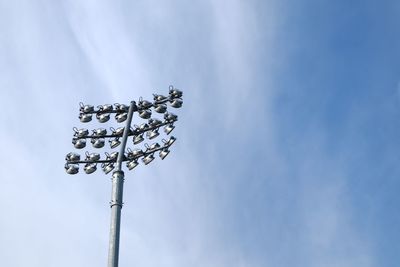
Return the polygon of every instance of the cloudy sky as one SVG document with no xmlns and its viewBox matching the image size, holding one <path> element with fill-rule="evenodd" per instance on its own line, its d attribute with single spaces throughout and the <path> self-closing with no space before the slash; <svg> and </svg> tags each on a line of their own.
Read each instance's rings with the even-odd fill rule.
<svg viewBox="0 0 400 267">
<path fill-rule="evenodd" d="M 400 145 L 400 2 L 395 0 L 373 1 L 284 0 L 244 1 L 235 0 L 175 1 L 100 1 L 0 0 L 0 102 L 1 106 L 0 157 L 0 258 L 3 266 L 32 267 L 106 266 L 109 228 L 111 179 L 102 173 L 67 175 L 64 170 L 65 154 L 74 150 L 71 141 L 74 126 L 96 128 L 96 123 L 80 124 L 78 118 L 79 102 L 96 105 L 152 98 L 152 93 L 167 94 L 170 83 L 184 91 L 184 107 L 176 112 L 180 120 L 173 133 L 178 139 L 168 157 L 126 173 L 121 236 L 120 266 L 177 267 L 197 266 L 272 267 L 355 267 L 399 266 L 400 215 L 399 211 Z M 142 121 L 135 115 L 134 124 Z M 118 126 L 113 121 L 106 126 Z"/>
</svg>

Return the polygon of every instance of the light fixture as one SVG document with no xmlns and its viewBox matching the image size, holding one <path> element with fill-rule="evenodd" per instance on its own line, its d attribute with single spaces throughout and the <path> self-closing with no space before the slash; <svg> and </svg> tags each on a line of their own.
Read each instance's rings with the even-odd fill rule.
<svg viewBox="0 0 400 267">
<path fill-rule="evenodd" d="M 114 164 L 112 163 L 103 163 L 101 166 L 105 174 L 107 174 L 111 172 L 114 168 Z"/>
<path fill-rule="evenodd" d="M 151 140 L 152 139 L 153 139 L 159 135 L 158 129 L 154 129 L 150 131 L 147 131 L 146 133 L 146 137 Z"/>
<path fill-rule="evenodd" d="M 70 162 L 79 161 L 80 159 L 80 155 L 76 153 L 71 152 L 67 154 L 65 160 L 66 158 L 66 161 Z"/>
<path fill-rule="evenodd" d="M 155 118 L 151 118 L 150 120 L 149 118 L 148 125 L 149 125 L 153 127 L 155 127 L 163 123 L 159 120 Z"/>
<path fill-rule="evenodd" d="M 114 106 L 115 106 L 115 110 L 124 112 L 128 112 L 129 108 L 130 107 L 124 104 L 115 103 Z"/>
<path fill-rule="evenodd" d="M 151 116 L 151 110 L 147 109 L 142 109 L 144 110 L 139 111 L 139 116 L 144 119 L 149 119 Z"/>
<path fill-rule="evenodd" d="M 73 144 L 75 148 L 80 149 L 84 148 L 86 145 L 86 140 L 84 139 L 74 139 L 76 138 L 72 139 L 72 144 Z"/>
<path fill-rule="evenodd" d="M 139 134 L 141 135 L 136 135 L 133 139 L 133 143 L 134 145 L 138 144 L 144 140 L 143 135 L 144 134 Z"/>
<path fill-rule="evenodd" d="M 110 114 L 106 113 L 98 113 L 97 112 L 96 117 L 100 123 L 102 123 L 107 122 L 110 118 Z"/>
<path fill-rule="evenodd" d="M 128 159 L 134 159 L 138 158 L 144 154 L 144 152 L 140 149 L 131 150 L 129 147 L 127 150 L 128 151 L 127 156 Z"/>
<path fill-rule="evenodd" d="M 159 155 L 162 160 L 166 157 L 169 153 L 170 152 L 168 148 L 163 148 L 165 149 L 160 150 Z"/>
<path fill-rule="evenodd" d="M 171 133 L 172 131 L 173 129 L 174 131 L 175 125 L 174 127 L 173 123 L 171 123 L 169 124 L 164 127 L 164 131 L 167 135 Z"/>
<path fill-rule="evenodd" d="M 103 128 L 100 128 L 93 130 L 93 135 L 96 136 L 102 136 L 107 134 L 107 130 Z"/>
<path fill-rule="evenodd" d="M 150 146 L 147 146 L 148 150 L 154 150 L 160 147 L 160 144 L 158 143 L 154 143 Z"/>
<path fill-rule="evenodd" d="M 150 126 L 146 123 L 143 123 L 138 127 L 140 131 L 146 131 L 149 127 Z"/>
<path fill-rule="evenodd" d="M 152 105 L 152 103 L 146 100 L 143 100 L 141 97 L 139 100 L 138 107 L 141 109 L 147 109 L 151 107 Z"/>
<path fill-rule="evenodd" d="M 84 128 L 78 130 L 75 126 L 73 129 L 75 131 L 74 136 L 78 137 L 79 138 L 85 137 L 88 136 L 89 132 L 88 129 L 84 129 Z"/>
<path fill-rule="evenodd" d="M 121 114 L 117 114 L 116 113 L 115 118 L 118 123 L 125 121 L 127 118 L 127 113 L 119 113 Z"/>
<path fill-rule="evenodd" d="M 153 94 L 155 102 L 156 101 L 162 101 L 166 99 L 167 99 L 167 97 L 162 95 Z"/>
<path fill-rule="evenodd" d="M 79 171 L 79 165 L 77 164 L 67 164 L 69 163 L 65 164 L 65 169 L 68 174 L 77 174 Z"/>
<path fill-rule="evenodd" d="M 81 101 L 80 104 L 80 111 L 85 113 L 92 112 L 94 111 L 94 107 L 91 105 L 84 105 Z"/>
<path fill-rule="evenodd" d="M 84 123 L 89 122 L 92 120 L 92 114 L 82 114 L 82 112 L 79 116 L 80 121 Z"/>
<path fill-rule="evenodd" d="M 94 148 L 100 148 L 104 147 L 105 141 L 105 139 L 103 138 L 93 138 L 92 137 L 91 142 Z"/>
<path fill-rule="evenodd" d="M 86 174 L 90 174 L 96 171 L 97 169 L 97 164 L 95 163 L 87 163 L 86 165 L 85 163 L 84 170 Z"/>
<path fill-rule="evenodd" d="M 139 164 L 137 160 L 136 159 L 134 160 L 128 161 L 126 165 L 129 170 L 131 170 L 137 166 Z"/>
<path fill-rule="evenodd" d="M 175 97 L 173 98 L 178 98 L 182 97 L 183 94 L 182 91 L 181 91 L 177 89 L 172 86 L 168 87 L 170 88 L 169 92 L 170 96 Z"/>
<path fill-rule="evenodd" d="M 111 132 L 112 130 L 112 135 L 121 136 L 122 136 L 124 131 L 124 127 L 120 127 L 116 129 L 115 129 L 112 127 L 110 127 Z"/>
<path fill-rule="evenodd" d="M 152 152 L 151 154 L 149 154 L 146 156 L 142 158 L 143 163 L 146 165 L 147 165 L 152 161 L 154 160 L 154 156 Z"/>
<path fill-rule="evenodd" d="M 179 98 L 174 98 L 176 99 L 170 100 L 171 106 L 175 108 L 179 108 L 182 107 L 183 101 L 183 100 Z"/>
<path fill-rule="evenodd" d="M 99 110 L 100 111 L 105 112 L 109 112 L 113 110 L 113 106 L 110 104 L 106 104 L 98 106 Z"/>
<path fill-rule="evenodd" d="M 155 104 L 155 106 L 154 110 L 158 113 L 162 113 L 166 112 L 167 108 L 167 105 L 163 104 Z"/>
<path fill-rule="evenodd" d="M 112 140 L 109 140 L 110 148 L 113 149 L 117 147 L 117 146 L 121 144 L 121 141 L 120 143 L 119 138 L 116 138 Z"/>
<path fill-rule="evenodd" d="M 107 152 L 105 152 L 106 158 L 106 160 L 115 161 L 116 161 L 116 160 L 118 156 L 118 152 L 113 152 L 110 154 Z"/>
<path fill-rule="evenodd" d="M 176 121 L 177 119 L 177 115 L 176 115 L 172 113 L 168 113 L 168 112 L 164 114 L 164 119 L 169 122 L 170 121 Z"/>
<path fill-rule="evenodd" d="M 86 155 L 86 160 L 93 161 L 98 161 L 100 158 L 100 154 L 96 153 L 91 153 L 87 152 L 85 153 Z"/>
<path fill-rule="evenodd" d="M 171 146 L 176 140 L 177 139 L 173 136 L 172 135 L 168 141 L 167 141 L 164 139 L 162 140 L 167 147 Z"/>
</svg>

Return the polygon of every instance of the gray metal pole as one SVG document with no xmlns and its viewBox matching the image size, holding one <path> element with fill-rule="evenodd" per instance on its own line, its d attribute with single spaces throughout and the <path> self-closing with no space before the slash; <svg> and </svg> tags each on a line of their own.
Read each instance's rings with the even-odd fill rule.
<svg viewBox="0 0 400 267">
<path fill-rule="evenodd" d="M 128 116 L 122 139 L 120 151 L 118 155 L 117 161 L 116 168 L 112 176 L 112 193 L 110 205 L 111 209 L 111 218 L 110 233 L 109 248 L 108 263 L 108 267 L 118 267 L 119 249 L 120 230 L 121 216 L 121 211 L 123 203 L 123 191 L 124 173 L 121 169 L 122 162 L 124 155 L 126 144 L 131 123 L 132 119 L 133 112 L 137 110 L 136 103 L 132 101 L 129 109 Z"/>
</svg>

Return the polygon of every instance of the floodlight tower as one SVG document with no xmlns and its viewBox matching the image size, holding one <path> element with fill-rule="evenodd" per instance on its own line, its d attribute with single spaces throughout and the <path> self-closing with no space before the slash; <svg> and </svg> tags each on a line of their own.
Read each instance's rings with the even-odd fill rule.
<svg viewBox="0 0 400 267">
<path fill-rule="evenodd" d="M 125 127 L 120 127 L 116 129 L 110 127 L 110 134 L 103 128 L 93 129 L 90 135 L 89 130 L 84 128 L 80 129 L 73 127 L 74 135 L 72 142 L 75 148 L 80 149 L 85 148 L 88 138 L 95 149 L 104 148 L 106 138 L 112 150 L 121 144 L 119 152 L 105 152 L 105 158 L 101 159 L 100 154 L 86 152 L 83 160 L 78 153 L 71 152 L 67 154 L 66 159 L 65 169 L 68 174 L 77 174 L 79 171 L 79 164 L 84 164 L 84 169 L 85 173 L 90 174 L 96 171 L 98 163 L 106 174 L 112 172 L 112 191 L 110 204 L 111 210 L 111 219 L 109 249 L 108 262 L 108 267 L 118 267 L 119 247 L 120 228 L 123 193 L 124 172 L 122 170 L 122 163 L 126 161 L 126 166 L 130 171 L 139 164 L 139 158 L 146 165 L 154 160 L 154 155 L 157 151 L 162 160 L 170 153 L 169 147 L 175 142 L 176 138 L 172 136 L 167 140 L 162 139 L 163 144 L 155 143 L 151 145 L 145 144 L 145 149 L 134 149 L 126 148 L 128 137 L 132 137 L 133 145 L 141 143 L 144 139 L 144 133 L 149 140 L 151 140 L 159 136 L 159 128 L 164 126 L 164 130 L 167 135 L 175 128 L 174 124 L 178 119 L 177 115 L 167 112 L 167 102 L 174 108 L 179 108 L 183 105 L 182 96 L 184 93 L 170 85 L 168 96 L 154 94 L 154 101 L 150 102 L 140 98 L 137 104 L 133 101 L 128 105 L 118 103 L 113 105 L 107 104 L 98 106 L 96 110 L 93 106 L 80 103 L 80 113 L 79 118 L 81 122 L 86 123 L 92 120 L 94 114 L 100 123 L 108 122 L 111 114 L 115 114 L 115 118 L 118 123 L 126 121 Z M 132 118 L 135 111 L 141 119 L 148 119 L 148 123 L 143 123 L 139 126 L 135 125 L 131 128 Z M 151 107 L 158 113 L 163 114 L 164 121 L 152 117 Z"/>
</svg>

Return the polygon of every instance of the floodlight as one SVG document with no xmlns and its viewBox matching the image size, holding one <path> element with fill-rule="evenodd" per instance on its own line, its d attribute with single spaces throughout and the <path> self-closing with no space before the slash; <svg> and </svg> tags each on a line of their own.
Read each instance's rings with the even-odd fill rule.
<svg viewBox="0 0 400 267">
<path fill-rule="evenodd" d="M 97 164 L 95 163 L 87 163 L 86 165 L 85 163 L 84 170 L 87 173 L 85 174 L 90 174 L 96 171 L 97 169 Z"/>
<path fill-rule="evenodd" d="M 94 107 L 91 105 L 84 105 L 81 101 L 80 104 L 80 111 L 85 113 L 92 112 L 94 111 Z"/>
<path fill-rule="evenodd" d="M 101 166 L 105 174 L 107 174 L 111 172 L 114 168 L 114 164 L 112 163 L 107 163 L 106 165 L 104 162 Z"/>
<path fill-rule="evenodd" d="M 120 127 L 116 129 L 115 129 L 112 127 L 110 127 L 111 132 L 112 130 L 112 135 L 122 136 L 124 131 L 124 127 Z"/>
<path fill-rule="evenodd" d="M 152 103 L 146 100 L 143 100 L 141 97 L 139 100 L 138 107 L 141 109 L 147 109 L 151 107 L 152 105 Z"/>
<path fill-rule="evenodd" d="M 75 131 L 74 136 L 78 137 L 79 138 L 85 137 L 88 136 L 89 132 L 88 129 L 84 129 L 84 128 L 78 130 L 75 126 L 73 129 Z"/>
<path fill-rule="evenodd" d="M 170 86 L 170 88 L 169 92 L 170 96 L 175 97 L 173 98 L 178 98 L 182 97 L 183 94 L 182 91 L 179 90 L 175 88 L 172 87 L 174 86 Z"/>
<path fill-rule="evenodd" d="M 65 164 L 65 169 L 68 174 L 77 174 L 79 171 L 79 165 L 77 164 L 67 164 L 69 163 Z"/>
<path fill-rule="evenodd" d="M 103 114 L 98 113 L 97 112 L 96 117 L 100 123 L 102 123 L 107 122 L 110 118 L 110 114 L 101 113 Z"/>
<path fill-rule="evenodd" d="M 112 140 L 109 140 L 111 150 L 112 149 L 113 149 L 117 147 L 117 146 L 121 144 L 121 141 L 120 143 L 119 138 L 116 138 Z"/>
<path fill-rule="evenodd" d="M 174 131 L 175 125 L 174 127 L 173 123 L 171 123 L 169 124 L 164 127 L 164 131 L 167 135 L 171 133 L 172 131 L 173 129 Z"/>
<path fill-rule="evenodd" d="M 119 114 L 117 114 L 116 113 L 115 118 L 118 123 L 125 121 L 127 118 L 127 113 L 123 113 Z"/>
<path fill-rule="evenodd" d="M 84 123 L 89 122 L 92 120 L 92 114 L 82 114 L 82 112 L 79 116 L 80 121 Z"/>
<path fill-rule="evenodd" d="M 66 161 L 70 162 L 79 161 L 80 159 L 80 155 L 76 153 L 71 152 L 67 154 L 66 157 Z"/>
<path fill-rule="evenodd" d="M 96 153 L 92 153 L 86 152 L 86 160 L 93 161 L 98 161 L 100 158 L 100 154 Z"/>
<path fill-rule="evenodd" d="M 183 100 L 179 98 L 176 98 L 170 101 L 172 107 L 176 108 L 180 108 L 182 106 L 183 102 Z"/>
<path fill-rule="evenodd" d="M 143 163 L 146 165 L 147 165 L 152 161 L 154 160 L 154 155 L 152 154 L 154 153 L 150 154 L 142 158 Z"/>
<path fill-rule="evenodd" d="M 103 138 L 93 138 L 92 137 L 91 142 L 94 148 L 100 148 L 104 147 L 105 141 L 105 139 Z"/>
<path fill-rule="evenodd" d="M 96 136 L 102 136 L 107 134 L 107 130 L 103 128 L 100 128 L 93 130 L 93 135 Z"/>
<path fill-rule="evenodd" d="M 162 160 L 166 157 L 169 153 L 170 152 L 168 148 L 163 148 L 165 149 L 160 150 L 159 155 Z"/>
<path fill-rule="evenodd" d="M 149 119 L 151 116 L 151 110 L 147 109 L 146 109 L 139 111 L 139 116 L 144 119 Z"/>
<path fill-rule="evenodd" d="M 146 137 L 151 140 L 152 139 L 153 139 L 159 135 L 158 129 L 154 129 L 150 131 L 149 130 L 146 134 Z"/>
<path fill-rule="evenodd" d="M 80 149 L 84 148 L 86 145 L 86 140 L 84 139 L 74 139 L 76 138 L 72 139 L 72 144 L 73 144 L 75 148 Z"/>
<path fill-rule="evenodd" d="M 146 123 L 141 124 L 139 127 L 138 127 L 140 131 L 145 131 L 148 127 L 149 129 L 149 125 Z"/>
<path fill-rule="evenodd" d="M 167 108 L 167 105 L 163 104 L 155 104 L 154 110 L 158 113 L 162 113 L 166 112 Z"/>
<path fill-rule="evenodd" d="M 141 135 L 136 135 L 133 139 L 133 143 L 134 145 L 138 144 L 144 140 L 143 135 L 144 134 L 139 134 Z"/>
<path fill-rule="evenodd" d="M 162 140 L 167 147 L 168 145 L 168 147 L 172 145 L 176 140 L 177 139 L 173 136 L 172 135 L 168 141 L 167 141 L 164 139 Z"/>
<path fill-rule="evenodd" d="M 107 152 L 105 152 L 106 158 L 107 160 L 114 161 L 116 160 L 118 156 L 118 152 L 113 152 L 110 154 Z"/>
<path fill-rule="evenodd" d="M 139 164 L 137 160 L 135 159 L 136 160 L 128 161 L 126 165 L 129 170 L 131 170 L 137 166 Z"/>
<path fill-rule="evenodd" d="M 150 146 L 147 145 L 146 147 L 148 150 L 152 150 L 156 149 L 160 147 L 160 144 L 158 143 L 154 143 Z"/>
<path fill-rule="evenodd" d="M 127 150 L 128 154 L 127 152 L 127 158 L 129 159 L 133 159 L 138 158 L 144 154 L 144 152 L 140 149 L 131 150 L 129 147 Z"/>
<path fill-rule="evenodd" d="M 168 112 L 164 114 L 164 119 L 167 121 L 176 121 L 177 119 L 177 115 L 176 115 L 172 113 L 168 113 Z"/>
<path fill-rule="evenodd" d="M 153 127 L 157 126 L 163 123 L 162 122 L 162 121 L 159 120 L 155 118 L 151 118 L 150 120 L 149 118 L 148 125 L 149 125 Z"/>
<path fill-rule="evenodd" d="M 114 106 L 115 106 L 115 110 L 124 112 L 128 112 L 129 108 L 129 106 L 124 104 L 115 103 Z"/>
<path fill-rule="evenodd" d="M 166 99 L 167 99 L 167 97 L 162 95 L 153 94 L 155 102 L 156 101 L 162 101 Z"/>
<path fill-rule="evenodd" d="M 113 106 L 110 104 L 106 104 L 98 106 L 99 110 L 100 111 L 105 112 L 109 112 L 113 110 Z"/>
</svg>

